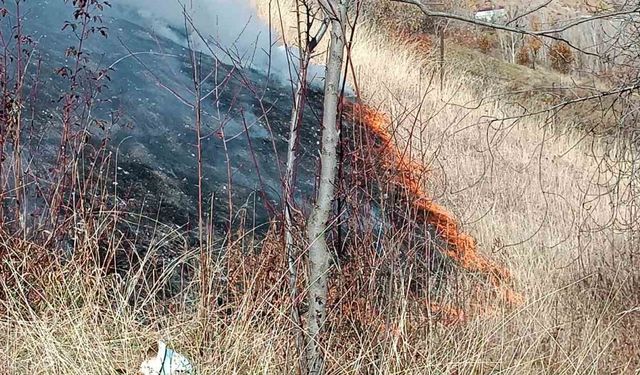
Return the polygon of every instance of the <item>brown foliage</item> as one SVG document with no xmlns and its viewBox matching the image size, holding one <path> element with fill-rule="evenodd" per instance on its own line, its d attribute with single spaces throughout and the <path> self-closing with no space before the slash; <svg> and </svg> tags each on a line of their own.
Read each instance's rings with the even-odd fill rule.
<svg viewBox="0 0 640 375">
<path fill-rule="evenodd" d="M 565 74 L 569 73 L 574 62 L 575 58 L 570 47 L 564 42 L 557 42 L 550 47 L 549 56 L 552 68 L 557 71 Z"/>
<path fill-rule="evenodd" d="M 516 58 L 518 64 L 520 65 L 527 66 L 531 66 L 532 60 L 530 54 L 530 50 L 527 44 L 523 44 L 519 49 Z"/>
<path fill-rule="evenodd" d="M 530 48 L 533 55 L 537 55 L 539 52 L 543 44 L 540 38 L 538 37 L 533 37 L 528 39 L 529 48 Z"/>
<path fill-rule="evenodd" d="M 494 48 L 495 48 L 496 43 L 495 39 L 491 34 L 487 33 L 482 33 L 481 35 L 477 37 L 476 42 L 477 46 L 480 50 L 481 52 L 485 53 L 485 54 L 489 52 Z"/>
</svg>

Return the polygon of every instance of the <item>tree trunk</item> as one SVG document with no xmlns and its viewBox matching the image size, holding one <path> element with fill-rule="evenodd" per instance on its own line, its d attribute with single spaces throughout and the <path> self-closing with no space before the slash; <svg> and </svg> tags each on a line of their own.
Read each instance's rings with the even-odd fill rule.
<svg viewBox="0 0 640 375">
<path fill-rule="evenodd" d="M 293 220 L 293 212 L 295 208 L 294 188 L 295 182 L 295 172 L 299 139 L 302 115 L 306 98 L 306 88 L 307 70 L 312 51 L 307 46 L 301 51 L 300 67 L 290 123 L 286 170 L 283 185 L 284 244 L 289 270 L 289 289 L 291 301 L 291 317 L 295 325 L 296 345 L 298 350 L 301 371 L 305 371 L 306 365 L 304 350 L 304 340 L 301 321 L 298 309 L 298 292 L 297 288 L 298 272 L 298 253 L 295 248 L 293 234 L 294 225 Z"/>
<path fill-rule="evenodd" d="M 338 106 L 340 82 L 345 43 L 342 23 L 346 18 L 347 0 L 329 2 L 321 0 L 321 5 L 331 24 L 331 35 L 325 80 L 322 128 L 322 141 L 320 157 L 320 170 L 318 195 L 308 223 L 307 232 L 309 243 L 309 293 L 308 298 L 309 310 L 307 322 L 307 333 L 309 341 L 307 347 L 307 365 L 309 374 L 323 374 L 325 369 L 320 337 L 326 318 L 327 284 L 330 262 L 330 256 L 325 236 L 327 229 L 327 223 L 334 198 L 334 191 L 337 167 L 337 149 L 339 138 L 339 131 L 337 125 Z"/>
<path fill-rule="evenodd" d="M 295 327 L 296 346 L 298 350 L 300 369 L 299 373 L 307 372 L 304 333 L 298 307 L 298 290 L 297 286 L 298 276 L 298 259 L 299 255 L 294 244 L 293 231 L 294 227 L 293 214 L 296 210 L 294 190 L 295 184 L 295 173 L 297 161 L 297 149 L 299 142 L 302 119 L 307 93 L 307 78 L 308 68 L 314 48 L 324 35 L 327 29 L 327 20 L 323 22 L 317 34 L 313 39 L 309 35 L 311 24 L 307 22 L 304 34 L 304 43 L 302 38 L 303 34 L 299 28 L 299 49 L 301 55 L 299 59 L 299 72 L 297 77 L 296 88 L 290 122 L 286 169 L 283 184 L 284 245 L 288 263 L 289 273 L 289 288 L 291 303 L 291 317 Z M 296 9 L 298 20 L 301 14 L 299 3 Z M 302 27 L 299 20 L 298 25 Z"/>
</svg>

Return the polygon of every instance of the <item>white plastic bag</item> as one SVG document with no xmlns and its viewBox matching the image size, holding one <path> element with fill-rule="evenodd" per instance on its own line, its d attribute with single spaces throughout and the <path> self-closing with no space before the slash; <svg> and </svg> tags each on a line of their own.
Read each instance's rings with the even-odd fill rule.
<svg viewBox="0 0 640 375">
<path fill-rule="evenodd" d="M 171 349 L 167 347 L 163 341 L 158 341 L 158 351 L 155 357 L 151 357 L 144 360 L 140 366 L 139 373 L 143 375 L 191 375 L 195 374 L 192 364 L 187 358 Z"/>
</svg>

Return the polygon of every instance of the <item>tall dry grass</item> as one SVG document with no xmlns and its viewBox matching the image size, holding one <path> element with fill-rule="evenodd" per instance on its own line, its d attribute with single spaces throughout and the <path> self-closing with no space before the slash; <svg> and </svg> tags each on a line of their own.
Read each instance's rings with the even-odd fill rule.
<svg viewBox="0 0 640 375">
<path fill-rule="evenodd" d="M 0 374 L 135 374 L 148 348 L 161 338 L 194 361 L 200 374 L 258 373 L 286 373 L 295 363 L 292 356 L 295 351 L 288 339 L 291 330 L 286 310 L 272 314 L 270 320 L 264 320 L 260 301 L 249 298 L 240 298 L 222 307 L 211 306 L 203 316 L 197 308 L 200 287 L 195 281 L 184 284 L 178 293 L 158 298 L 158 292 L 167 288 L 198 262 L 198 250 L 189 251 L 157 268 L 157 259 L 162 257 L 162 246 L 139 248 L 140 252 L 146 252 L 144 258 L 127 272 L 118 274 L 105 272 L 99 264 L 83 263 L 70 259 L 36 263 L 38 250 L 32 244 L 3 234 L 0 238 L 3 263 L 0 289 L 10 291 L 10 298 L 2 298 L 0 324 Z M 174 230 L 169 236 L 157 236 L 156 241 L 184 240 Z M 210 274 L 212 279 L 219 280 L 223 274 L 221 269 L 212 267 Z M 213 281 L 211 287 L 215 295 L 221 295 L 220 283 Z M 96 250 L 87 245 L 76 247 L 75 251 Z M 260 282 L 257 278 L 244 280 L 249 286 Z M 246 287 L 246 296 L 253 296 L 252 287 Z M 86 233 L 91 237 L 101 233 Z"/>
</svg>

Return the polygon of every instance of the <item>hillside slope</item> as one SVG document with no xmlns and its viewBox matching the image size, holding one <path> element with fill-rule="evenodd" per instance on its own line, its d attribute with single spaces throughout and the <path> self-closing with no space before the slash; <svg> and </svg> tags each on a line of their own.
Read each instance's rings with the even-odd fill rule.
<svg viewBox="0 0 640 375">
<path fill-rule="evenodd" d="M 614 177 L 599 166 L 602 153 L 609 147 L 602 139 L 585 134 L 592 122 L 602 121 L 603 113 L 597 103 L 585 103 L 562 112 L 520 117 L 531 109 L 548 107 L 545 95 L 557 95 L 549 86 L 568 84 L 573 79 L 554 73 L 538 71 L 492 59 L 464 47 L 452 46 L 447 56 L 445 79 L 440 89 L 436 57 L 427 54 L 420 43 L 390 36 L 365 20 L 358 26 L 350 55 L 353 69 L 349 69 L 348 81 L 359 89 L 362 100 L 391 116 L 395 142 L 411 157 L 421 161 L 428 171 L 422 180 L 433 199 L 452 210 L 485 251 L 510 268 L 528 302 L 515 311 L 492 311 L 459 330 L 429 335 L 427 340 L 442 349 L 415 363 L 404 363 L 409 368 L 424 366 L 462 373 L 485 373 L 490 368 L 506 373 L 580 373 L 594 371 L 630 373 L 639 366 L 640 342 L 625 332 L 639 332 L 636 308 L 640 299 L 633 290 L 638 287 L 638 259 L 631 230 L 609 226 L 612 218 L 624 219 L 631 208 L 622 198 L 607 194 L 603 181 Z M 296 39 L 293 1 L 281 0 L 279 9 L 271 8 L 273 24 L 290 44 Z M 256 5 L 264 19 L 268 19 L 268 2 L 257 0 Z M 468 299 L 472 291 L 458 291 L 456 298 Z M 460 369 L 460 357 L 471 362 Z"/>
<path fill-rule="evenodd" d="M 530 114 L 571 91 L 557 91 L 557 85 L 570 87 L 571 77 L 506 63 L 452 42 L 447 48 L 444 79 L 441 87 L 438 62 L 422 40 L 393 37 L 369 19 L 361 19 L 350 55 L 353 66 L 347 78 L 351 86 L 358 89 L 368 114 L 382 128 L 372 150 L 400 159 L 424 207 L 444 207 L 453 212 L 460 230 L 474 238 L 479 252 L 500 272 L 507 268 L 511 287 L 524 298 L 519 304 L 506 303 L 480 268 L 427 256 L 429 241 L 419 241 L 407 252 L 405 232 L 393 228 L 380 236 L 361 236 L 355 244 L 366 256 L 337 263 L 331 298 L 344 303 L 330 312 L 325 351 L 328 374 L 636 374 L 640 366 L 640 260 L 637 223 L 627 220 L 635 215 L 634 186 L 617 173 L 633 162 L 621 138 L 604 138 L 587 128 L 604 117 L 597 104 L 582 105 L 556 113 Z M 253 227 L 218 237 L 212 219 L 206 223 L 205 245 L 198 247 L 191 236 L 196 229 L 164 224 L 161 215 L 196 210 L 194 201 L 178 202 L 165 213 L 128 212 L 121 190 L 126 180 L 99 181 L 85 200 L 75 194 L 66 220 L 56 228 L 68 241 L 53 242 L 50 231 L 37 232 L 45 241 L 33 241 L 7 224 L 0 227 L 0 374 L 134 374 L 146 349 L 159 337 L 192 360 L 200 374 L 295 374 L 300 353 L 294 342 L 298 331 L 291 319 L 288 275 L 278 228 L 272 225 L 262 240 L 256 240 Z M 178 110 L 165 99 L 156 111 L 148 111 L 162 86 L 132 61 L 118 71 L 135 77 L 111 84 L 112 89 L 131 81 L 146 90 L 120 90 L 108 103 L 128 103 L 148 127 L 135 141 L 156 145 L 154 157 L 176 158 L 172 176 L 191 195 L 197 189 L 193 178 L 195 139 L 190 108 Z M 111 46 L 122 49 L 133 32 L 144 40 L 140 51 L 159 47 L 163 58 L 146 62 L 179 86 L 189 85 L 192 76 L 185 50 L 159 36 L 115 22 Z M 258 103 L 243 96 L 245 88 L 266 88 L 263 96 L 285 130 L 291 103 L 290 91 L 264 84 L 264 75 L 249 71 L 233 96 L 243 107 L 231 117 L 243 128 Z M 289 42 L 296 38 L 294 0 L 253 0 L 260 13 Z M 124 248 L 136 266 L 122 273 L 109 272 L 111 256 Z M 249 198 L 234 219 L 253 225 Z M 123 164 L 108 165 L 120 177 L 140 182 Z M 184 20 L 177 16 L 176 27 L 159 29 L 179 39 Z M 406 178 L 370 168 L 364 171 L 391 181 Z M 236 0 L 219 0 L 229 15 L 238 12 Z M 263 132 L 256 126 L 253 140 L 270 149 Z M 152 199 L 161 199 L 146 180 L 140 187 Z M 315 138 L 310 136 L 301 147 L 315 156 Z M 261 177 L 223 168 L 223 176 Z M 256 162 L 242 157 L 236 171 Z M 224 204 L 234 200 L 230 189 L 222 193 Z M 378 318 L 370 321 L 350 319 L 350 314 Z M 219 137 L 218 126 L 207 129 L 208 137 Z M 204 11 L 198 16 L 209 24 L 213 17 Z M 421 274 L 410 267 L 415 264 L 429 271 Z M 272 157 L 257 161 L 274 167 Z M 219 158 L 211 166 L 230 166 Z M 132 149 L 129 156 L 151 155 Z M 355 173 L 345 180 L 357 186 Z M 318 123 L 314 113 L 304 123 Z M 226 190 L 224 180 L 211 185 Z M 151 163 L 150 170 L 170 167 Z M 238 153 L 251 146 L 241 141 Z M 159 0 L 147 0 L 153 11 Z M 393 143 L 398 149 L 375 144 Z M 219 204 L 206 209 L 218 213 Z M 219 147 L 224 135 L 212 145 Z"/>
</svg>

